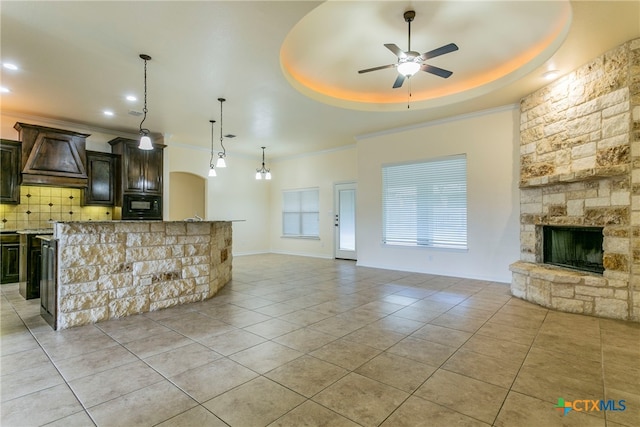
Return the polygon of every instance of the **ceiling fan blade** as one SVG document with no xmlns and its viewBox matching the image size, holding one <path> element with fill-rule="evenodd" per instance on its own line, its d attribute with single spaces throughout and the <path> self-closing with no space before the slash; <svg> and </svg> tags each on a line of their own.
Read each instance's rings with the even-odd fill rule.
<svg viewBox="0 0 640 427">
<path fill-rule="evenodd" d="M 427 64 L 423 64 L 420 69 L 423 71 L 436 75 L 443 78 L 447 78 L 454 74 L 450 71 L 446 70 L 433 66 Z"/>
<path fill-rule="evenodd" d="M 422 54 L 421 57 L 424 60 L 428 60 L 426 59 L 432 58 L 445 54 L 455 51 L 459 49 L 457 45 L 455 43 L 452 43 L 445 45 L 433 50 Z"/>
<path fill-rule="evenodd" d="M 401 74 L 399 74 L 394 83 L 393 86 L 394 89 L 402 86 L 405 79 L 405 76 Z"/>
<path fill-rule="evenodd" d="M 360 74 L 383 69 L 396 67 L 398 65 L 396 64 L 390 64 L 388 65 L 380 66 L 362 70 L 359 70 L 358 73 L 360 73 Z"/>
<path fill-rule="evenodd" d="M 406 53 L 400 49 L 397 45 L 393 44 L 384 44 L 385 48 L 386 47 L 392 52 L 399 58 L 403 58 L 406 57 Z"/>
</svg>

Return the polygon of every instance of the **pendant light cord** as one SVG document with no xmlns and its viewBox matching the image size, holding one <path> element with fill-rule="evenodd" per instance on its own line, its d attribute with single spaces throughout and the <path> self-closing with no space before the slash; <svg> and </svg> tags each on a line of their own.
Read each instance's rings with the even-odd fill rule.
<svg viewBox="0 0 640 427">
<path fill-rule="evenodd" d="M 256 179 L 260 180 L 263 179 L 270 180 L 271 178 L 270 169 L 265 168 L 265 148 L 267 147 L 262 146 L 262 163 L 261 168 L 256 169 Z"/>
<path fill-rule="evenodd" d="M 148 134 L 149 132 L 148 130 L 142 127 L 144 122 L 146 119 L 148 110 L 147 107 L 147 59 L 143 56 L 145 55 L 140 55 L 141 57 L 144 61 L 144 99 L 143 118 L 140 124 L 140 128 L 139 132 L 142 134 Z"/>
<path fill-rule="evenodd" d="M 214 126 L 215 120 L 210 120 L 211 124 L 211 151 L 210 164 L 210 168 L 213 168 L 214 166 L 214 161 L 213 163 L 214 157 Z"/>
<path fill-rule="evenodd" d="M 220 102 L 220 108 L 221 112 L 220 117 L 220 142 L 223 152 L 222 150 L 222 155 L 226 157 L 226 150 L 223 143 L 223 102 L 226 100 L 223 98 L 217 98 Z"/>
</svg>

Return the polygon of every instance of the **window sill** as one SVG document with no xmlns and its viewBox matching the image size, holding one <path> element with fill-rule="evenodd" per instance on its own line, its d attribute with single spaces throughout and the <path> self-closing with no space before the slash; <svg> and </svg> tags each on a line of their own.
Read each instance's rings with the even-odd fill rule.
<svg viewBox="0 0 640 427">
<path fill-rule="evenodd" d="M 455 252 L 464 253 L 468 252 L 468 247 L 458 247 L 435 245 L 424 245 L 412 244 L 394 243 L 390 243 L 382 242 L 382 247 L 397 247 L 406 248 L 427 249 L 440 251 Z"/>
</svg>

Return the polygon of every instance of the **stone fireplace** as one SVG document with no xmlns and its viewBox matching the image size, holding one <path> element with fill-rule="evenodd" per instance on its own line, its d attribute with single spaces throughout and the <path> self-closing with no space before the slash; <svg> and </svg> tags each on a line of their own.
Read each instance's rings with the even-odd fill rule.
<svg viewBox="0 0 640 427">
<path fill-rule="evenodd" d="M 514 296 L 557 310 L 610 318 L 640 321 L 640 38 L 622 45 L 523 99 L 521 105 L 520 148 L 520 260 L 511 265 L 512 276 L 511 291 Z M 545 246 L 551 238 L 544 233 L 550 226 L 561 232 L 568 230 L 602 233 L 601 267 L 578 270 L 571 266 L 545 263 Z M 572 245 L 584 245 L 582 256 L 594 258 L 592 244 L 574 240 Z"/>
</svg>

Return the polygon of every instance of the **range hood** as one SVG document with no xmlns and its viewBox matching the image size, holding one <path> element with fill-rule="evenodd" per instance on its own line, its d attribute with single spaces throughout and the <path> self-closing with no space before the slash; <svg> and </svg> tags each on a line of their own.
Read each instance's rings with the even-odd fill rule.
<svg viewBox="0 0 640 427">
<path fill-rule="evenodd" d="M 13 127 L 19 132 L 19 138 L 22 143 L 22 167 L 21 171 L 22 185 L 38 185 L 80 188 L 87 187 L 88 178 L 86 171 L 86 138 L 90 135 L 76 132 L 28 124 L 18 122 Z"/>
</svg>

